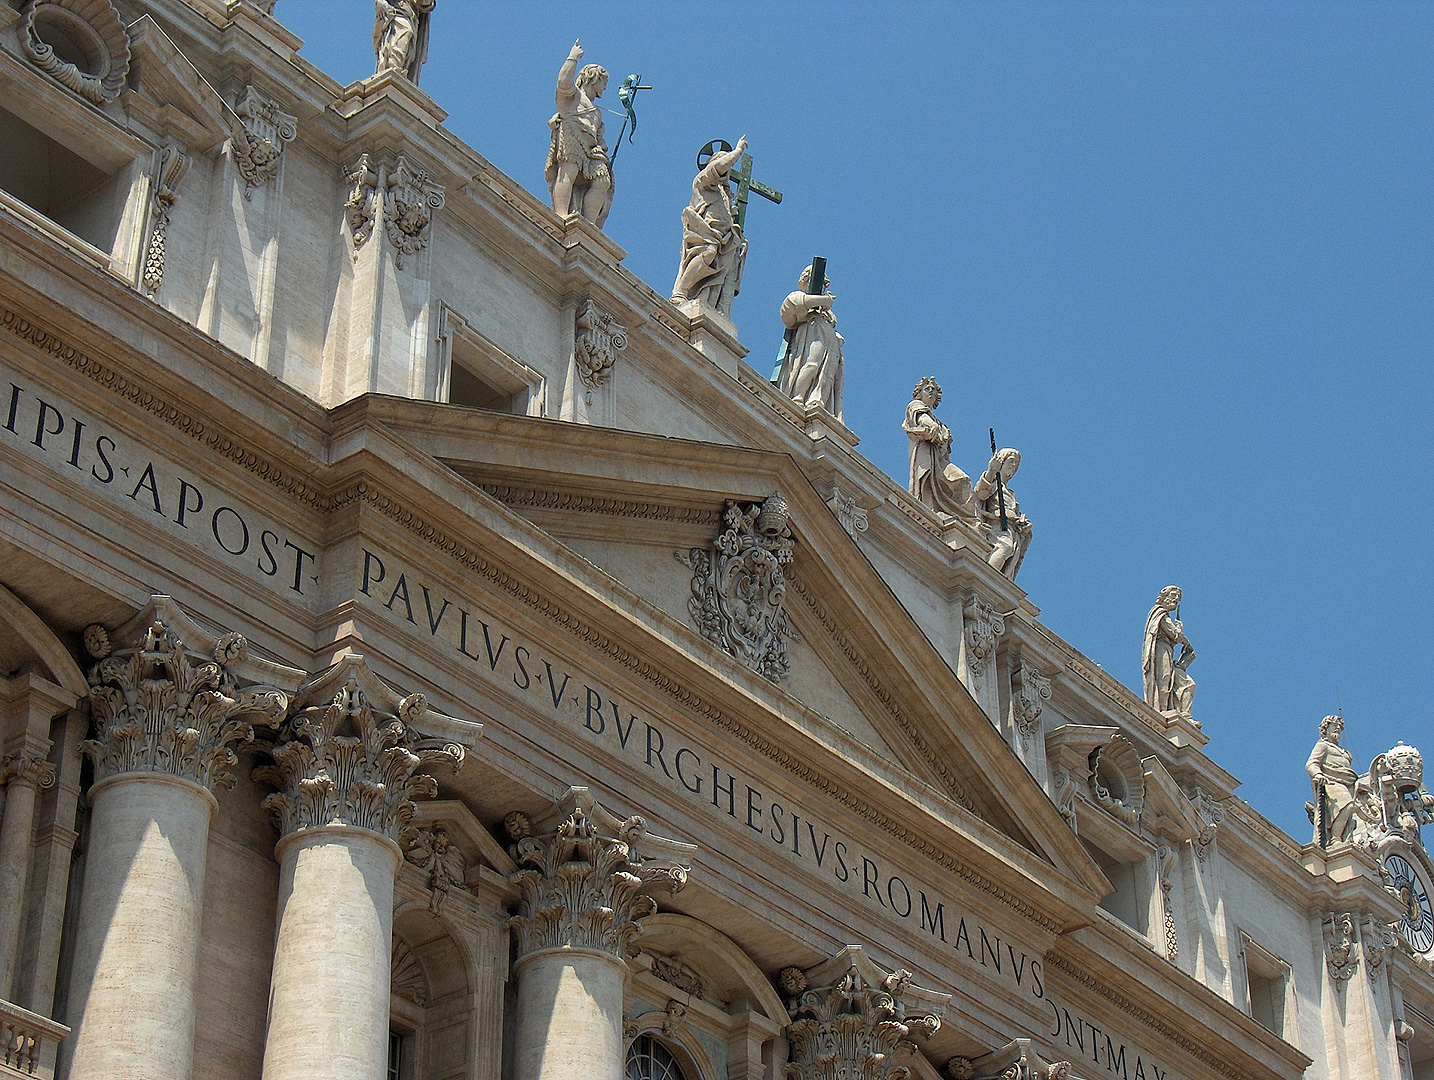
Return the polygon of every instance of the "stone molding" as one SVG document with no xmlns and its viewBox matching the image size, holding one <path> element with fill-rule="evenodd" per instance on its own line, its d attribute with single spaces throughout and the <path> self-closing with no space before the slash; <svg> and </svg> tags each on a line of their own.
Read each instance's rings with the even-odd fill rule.
<svg viewBox="0 0 1434 1080">
<path fill-rule="evenodd" d="M 792 562 L 794 542 L 788 522 L 789 510 L 785 498 L 776 490 L 761 503 L 744 504 L 728 501 L 724 517 L 727 528 L 715 539 L 711 550 L 696 548 L 674 553 L 677 559 L 693 571 L 688 609 L 702 636 L 752 670 L 775 683 L 786 677 L 791 670 L 786 641 L 797 636 L 785 605 L 786 591 L 785 567 Z"/>
<path fill-rule="evenodd" d="M 860 1077 L 866 1080 L 906 1080 L 913 1070 L 901 1060 L 919 1053 L 915 1040 L 930 1038 L 939 1028 L 951 996 L 915 986 L 910 971 L 885 972 L 866 956 L 861 946 L 848 946 L 828 962 L 804 972 L 796 968 L 786 968 L 779 974 L 779 987 L 789 995 L 787 1006 L 791 1022 L 784 1031 L 790 1043 L 790 1060 L 783 1073 L 786 1080 L 825 1080 L 832 1077 Z"/>
<path fill-rule="evenodd" d="M 0 764 L 0 788 L 6 788 L 12 785 L 33 787 L 37 792 L 54 786 L 56 780 L 56 766 L 41 755 L 20 751 L 7 756 Z"/>
<path fill-rule="evenodd" d="M 429 765 L 447 765 L 455 774 L 463 763 L 466 748 L 458 742 L 427 737 L 415 727 L 428 716 L 452 720 L 430 711 L 423 694 L 400 695 L 371 672 L 362 656 L 349 655 L 301 688 L 292 713 L 279 730 L 278 742 L 269 751 L 275 764 L 256 768 L 254 777 L 277 787 L 262 803 L 275 819 L 282 838 L 307 830 L 339 825 L 366 830 L 396 843 L 414 813 L 413 798 L 437 796 L 437 779 L 417 770 Z"/>
<path fill-rule="evenodd" d="M 868 801 L 784 749 L 639 656 L 613 641 L 607 634 L 541 594 L 399 500 L 361 480 L 330 494 L 313 476 L 292 469 L 217 430 L 151 387 L 126 375 L 7 306 L 0 304 L 0 327 L 236 465 L 242 467 L 300 505 L 321 512 L 331 512 L 358 502 L 367 503 L 439 552 L 566 630 L 575 640 L 597 650 L 671 699 L 675 705 L 714 724 L 820 793 L 1016 913 L 1022 919 L 1047 932 L 1059 933 L 1060 923 L 1017 894 L 1001 886 L 921 833 L 909 828 L 870 806 Z M 974 804 L 951 776 L 946 781 L 960 805 L 975 813 Z M 792 578 L 795 591 L 801 596 L 800 584 Z M 901 726 L 914 730 L 908 719 Z M 888 702 L 890 693 L 878 692 Z"/>
<path fill-rule="evenodd" d="M 167 597 L 155 596 L 132 626 L 144 628 L 136 643 L 100 657 L 88 676 L 95 735 L 79 747 L 93 760 L 96 781 L 123 774 L 159 774 L 191 781 L 211 792 L 232 785 L 236 776 L 228 768 L 238 762 L 233 747 L 253 740 L 252 720 L 273 724 L 281 719 L 288 705 L 288 692 L 275 686 L 253 685 L 241 689 L 233 668 L 244 661 L 248 642 L 236 632 L 212 640 L 184 617 Z M 110 635 L 86 632 L 86 643 L 108 649 Z M 124 639 L 124 630 L 113 635 Z"/>
<path fill-rule="evenodd" d="M 575 317 L 574 359 L 581 381 L 590 389 L 597 389 L 609 380 L 619 352 L 626 349 L 628 341 L 626 328 L 609 312 L 589 297 L 578 303 Z"/>
<path fill-rule="evenodd" d="M 993 605 L 979 594 L 974 594 L 965 606 L 963 619 L 968 653 L 967 665 L 973 677 L 981 677 L 995 657 L 999 636 L 1005 633 L 1006 626 L 1004 617 L 996 611 Z"/>
<path fill-rule="evenodd" d="M 658 909 L 656 902 L 646 890 L 660 886 L 674 893 L 685 887 L 696 846 L 648 834 L 645 820 L 637 815 L 620 820 L 596 802 L 586 787 L 573 787 L 535 821 L 515 810 L 503 822 L 514 843 L 510 853 L 521 868 L 510 879 L 520 892 L 519 913 L 508 922 L 517 937 L 519 959 L 545 950 L 572 948 L 598 951 L 623 962 L 636 952 L 632 944 L 640 932 L 640 920 Z"/>
<path fill-rule="evenodd" d="M 249 201 L 254 190 L 268 183 L 277 173 L 285 146 L 297 136 L 296 117 L 282 111 L 278 103 L 264 95 L 250 85 L 234 108 L 238 122 L 234 124 L 231 136 L 231 149 L 235 165 L 245 185 L 244 198 Z"/>
<path fill-rule="evenodd" d="M 678 507 L 655 503 L 603 498 L 575 493 L 485 483 L 476 485 L 506 506 L 600 514 L 621 517 L 714 527 L 722 522 L 722 513 L 705 508 Z"/>
<path fill-rule="evenodd" d="M 1052 679 L 1023 659 L 1013 673 L 1011 702 L 1012 708 L 1012 717 L 1023 746 L 1028 748 L 1032 738 L 1039 729 L 1039 719 L 1043 710 L 1042 702 L 1051 700 L 1052 694 Z"/>
<path fill-rule="evenodd" d="M 173 144 L 167 143 L 157 151 L 158 166 L 155 172 L 152 208 L 153 223 L 145 252 L 141 277 L 141 287 L 152 300 L 163 285 L 167 235 L 173 209 L 179 198 L 178 187 L 190 167 L 190 157 Z"/>
<path fill-rule="evenodd" d="M 869 526 L 868 511 L 859 504 L 856 497 L 846 492 L 835 480 L 831 486 L 831 495 L 825 504 L 830 508 L 845 531 L 854 538 L 859 533 L 866 532 Z"/>
<path fill-rule="evenodd" d="M 1072 1080 L 1070 1061 L 1047 1061 L 1033 1049 L 1031 1040 L 1022 1038 L 1013 1040 L 1005 1045 L 978 1058 L 954 1057 L 947 1062 L 945 1073 L 949 1080 Z"/>
</svg>

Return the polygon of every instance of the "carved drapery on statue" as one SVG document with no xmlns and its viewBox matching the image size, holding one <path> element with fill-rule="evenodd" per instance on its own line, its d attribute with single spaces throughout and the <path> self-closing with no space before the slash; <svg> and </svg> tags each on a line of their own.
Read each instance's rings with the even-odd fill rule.
<svg viewBox="0 0 1434 1080">
<path fill-rule="evenodd" d="M 1069 1061 L 1048 1061 L 1035 1051 L 1030 1039 L 1017 1039 L 979 1058 L 956 1057 L 949 1060 L 945 1071 L 950 1080 L 1072 1080 L 1071 1065 Z"/>
<path fill-rule="evenodd" d="M 791 336 L 777 381 L 780 389 L 803 407 L 820 406 L 839 420 L 843 418 L 842 397 L 844 378 L 844 338 L 836 330 L 836 319 L 831 308 L 835 298 L 829 293 L 830 282 L 818 293 L 810 293 L 812 268 L 808 266 L 801 272 L 797 289 L 784 299 L 780 308 L 780 317 Z"/>
<path fill-rule="evenodd" d="M 1032 523 L 1020 511 L 1017 499 L 1009 484 L 1019 467 L 1021 459 L 1019 451 L 1013 448 L 1002 448 L 994 452 L 986 470 L 974 485 L 973 493 L 981 531 L 993 548 L 987 559 L 989 565 L 1011 581 L 1015 579 L 1032 538 Z"/>
<path fill-rule="evenodd" d="M 913 399 L 907 408 L 903 426 L 909 438 L 909 492 L 919 501 L 938 513 L 975 524 L 977 516 L 973 486 L 968 475 L 950 462 L 951 433 L 948 427 L 935 417 L 934 410 L 942 400 L 942 390 L 933 377 L 921 378 L 914 388 Z"/>
<path fill-rule="evenodd" d="M 209 647 L 202 652 L 187 646 L 180 633 L 194 630 L 166 597 L 154 597 L 143 614 L 144 631 L 136 642 L 109 652 L 110 636 L 98 627 L 85 632 L 86 645 L 103 654 L 88 675 L 95 736 L 80 745 L 93 762 L 97 781 L 123 773 L 155 773 L 187 779 L 211 791 L 233 784 L 235 777 L 228 769 L 238 761 L 233 747 L 253 740 L 252 722 L 279 723 L 288 705 L 287 693 L 273 686 L 252 685 L 241 688 L 232 667 L 244 661 L 248 643 L 236 632 L 194 644 Z"/>
<path fill-rule="evenodd" d="M 775 682 L 789 674 L 788 639 L 796 636 L 785 603 L 786 587 L 784 567 L 792 562 L 794 541 L 788 524 L 788 505 L 778 491 L 759 504 L 728 502 L 724 517 L 727 527 L 710 550 L 699 548 L 674 553 L 693 573 L 688 609 L 702 635 L 752 670 Z"/>
<path fill-rule="evenodd" d="M 579 70 L 576 63 L 584 56 L 580 43 L 575 43 L 560 70 L 555 95 L 556 112 L 550 120 L 550 147 L 545 169 L 552 207 L 559 216 L 579 214 L 598 228 L 602 229 L 611 207 L 613 190 L 610 155 L 604 136 L 603 110 L 595 103 L 605 91 L 609 79 L 607 71 L 598 64 L 587 64 Z"/>
<path fill-rule="evenodd" d="M 375 75 L 391 72 L 402 76 L 417 84 L 420 70 L 427 57 L 431 16 L 437 0 L 375 0 L 375 19 L 373 38 L 376 61 Z"/>
<path fill-rule="evenodd" d="M 784 1072 L 785 1080 L 906 1080 L 912 1070 L 903 1062 L 918 1052 L 915 1040 L 928 1038 L 938 1030 L 951 996 L 915 986 L 910 971 L 885 972 L 866 956 L 860 946 L 847 946 L 831 960 L 805 972 L 793 967 L 782 970 L 778 982 L 787 999 L 791 1022 L 785 1030 L 790 1044 L 790 1061 Z"/>
<path fill-rule="evenodd" d="M 399 695 L 369 671 L 362 657 L 348 656 L 302 689 L 293 713 L 281 727 L 277 744 L 269 751 L 275 764 L 255 769 L 254 777 L 277 787 L 262 804 L 274 817 L 282 837 L 301 830 L 340 824 L 369 830 L 397 842 L 415 811 L 413 798 L 437 796 L 437 779 L 417 770 L 435 764 L 457 772 L 466 753 L 458 742 L 427 737 L 416 728 L 430 712 L 423 694 Z M 453 723 L 452 719 L 432 714 L 437 720 Z"/>
<path fill-rule="evenodd" d="M 1142 666 L 1145 702 L 1167 718 L 1181 718 L 1192 721 L 1191 705 L 1196 684 L 1186 671 L 1196 655 L 1183 631 L 1183 625 L 1176 615 L 1182 596 L 1181 589 L 1173 585 L 1162 589 L 1147 618 L 1142 651 Z M 1181 652 L 1176 655 L 1177 645 Z"/>
<path fill-rule="evenodd" d="M 696 846 L 651 835 L 642 816 L 619 819 L 597 803 L 586 788 L 572 788 L 536 821 L 517 811 L 506 816 L 504 825 L 514 842 L 509 852 L 522 868 L 510 878 L 520 892 L 519 913 L 509 921 L 518 938 L 519 957 L 549 949 L 575 948 L 595 950 L 624 960 L 634 953 L 633 942 L 640 932 L 640 920 L 657 910 L 650 889 L 678 892 L 686 883 Z"/>
<path fill-rule="evenodd" d="M 1421 827 L 1434 819 L 1434 796 L 1424 787 L 1422 756 L 1418 749 L 1400 742 L 1387 752 L 1375 756 L 1365 774 L 1356 773 L 1350 753 L 1341 743 L 1345 719 L 1333 714 L 1320 721 L 1320 735 L 1305 765 L 1312 783 L 1312 798 L 1305 807 L 1314 827 L 1314 842 L 1323 846 L 1346 841 L 1381 858 L 1400 847 L 1423 847 Z"/>
</svg>

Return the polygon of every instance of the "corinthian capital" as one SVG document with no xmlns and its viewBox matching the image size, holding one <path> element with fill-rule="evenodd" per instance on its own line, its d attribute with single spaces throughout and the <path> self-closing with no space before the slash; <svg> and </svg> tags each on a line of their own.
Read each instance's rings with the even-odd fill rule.
<svg viewBox="0 0 1434 1080">
<path fill-rule="evenodd" d="M 593 949 L 623 959 L 632 954 L 642 918 L 656 911 L 656 902 L 646 890 L 659 886 L 675 893 L 685 885 L 696 846 L 649 834 L 642 816 L 619 819 L 596 803 L 586 788 L 574 788 L 535 821 L 515 811 L 504 822 L 515 843 L 510 851 L 522 869 L 511 877 L 521 893 L 519 913 L 509 923 L 518 936 L 519 955 L 564 947 Z"/>
<path fill-rule="evenodd" d="M 432 763 L 457 771 L 480 726 L 474 724 L 471 738 L 453 732 L 462 722 L 430 710 L 423 694 L 402 696 L 373 674 L 362 657 L 349 655 L 301 689 L 292 714 L 281 726 L 277 743 L 269 751 L 275 764 L 255 769 L 254 777 L 278 788 L 262 804 L 273 814 L 282 836 L 327 825 L 347 825 L 375 832 L 396 842 L 415 811 L 413 798 L 437 796 L 437 779 L 417 770 Z M 450 729 L 448 737 L 431 737 L 419 731 L 419 724 L 437 724 Z"/>
<path fill-rule="evenodd" d="M 917 1052 L 915 1038 L 927 1038 L 937 1031 L 951 996 L 915 986 L 910 971 L 885 972 L 857 946 L 847 946 L 836 957 L 804 973 L 794 968 L 783 970 L 778 982 L 790 996 L 787 1005 L 792 1021 L 786 1030 L 792 1053 L 785 1071 L 786 1080 L 818 1080 L 825 1077 L 862 1077 L 868 1080 L 906 1080 L 911 1071 L 901 1060 Z"/>
<path fill-rule="evenodd" d="M 155 596 L 136 620 L 109 635 L 92 627 L 84 637 L 92 652 L 105 652 L 88 675 L 95 736 L 80 746 L 93 760 L 97 781 L 119 774 L 150 773 L 179 777 L 213 790 L 233 784 L 234 746 L 253 739 L 252 722 L 277 723 L 288 705 L 288 693 L 278 685 L 256 684 L 256 676 L 276 676 L 279 682 L 299 672 L 248 659 L 245 637 L 234 632 L 216 638 L 200 629 L 167 597 Z M 111 640 L 134 642 L 109 652 Z"/>
</svg>

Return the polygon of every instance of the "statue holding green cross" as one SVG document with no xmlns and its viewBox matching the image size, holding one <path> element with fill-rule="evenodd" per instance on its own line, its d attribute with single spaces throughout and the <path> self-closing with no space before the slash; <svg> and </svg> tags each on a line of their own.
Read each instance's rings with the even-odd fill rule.
<svg viewBox="0 0 1434 1080">
<path fill-rule="evenodd" d="M 691 203 L 682 211 L 683 243 L 679 269 L 671 299 L 681 305 L 693 301 L 728 318 L 739 287 L 747 248 L 743 227 L 749 193 L 754 191 L 773 202 L 780 202 L 782 194 L 753 179 L 745 134 L 734 148 L 719 139 L 708 143 L 698 154 L 699 171 L 694 180 Z M 730 185 L 735 178 L 738 184 L 735 195 Z"/>
</svg>

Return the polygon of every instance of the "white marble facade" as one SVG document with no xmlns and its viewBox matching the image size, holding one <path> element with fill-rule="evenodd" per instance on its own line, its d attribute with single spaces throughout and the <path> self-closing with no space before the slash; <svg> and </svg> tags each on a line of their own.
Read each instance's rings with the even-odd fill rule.
<svg viewBox="0 0 1434 1080">
<path fill-rule="evenodd" d="M 444 4 L 379 5 L 376 76 L 344 88 L 307 63 L 270 5 L 240 0 L 42 0 L 0 10 L 0 103 L 10 141 L 0 178 L 0 708 L 0 1076 L 233 1080 L 398 1077 L 404 1080 L 814 1080 L 819 1077 L 1413 1080 L 1434 1078 L 1434 922 L 1424 923 L 1432 875 L 1420 832 L 1432 809 L 1412 747 L 1353 761 L 1330 723 L 1310 759 L 1312 842 L 1287 837 L 1234 795 L 1238 781 L 1209 757 L 1174 650 L 1189 628 L 1156 605 L 1150 704 L 1046 628 L 1014 578 L 1030 532 L 1007 488 L 1017 459 L 1001 449 L 978 487 L 943 455 L 933 389 L 908 414 L 915 488 L 878 474 L 828 408 L 803 408 L 751 367 L 721 304 L 677 306 L 621 269 L 623 250 L 581 211 L 561 215 L 442 130 L 443 110 L 415 86 L 421 41 Z"/>
</svg>

